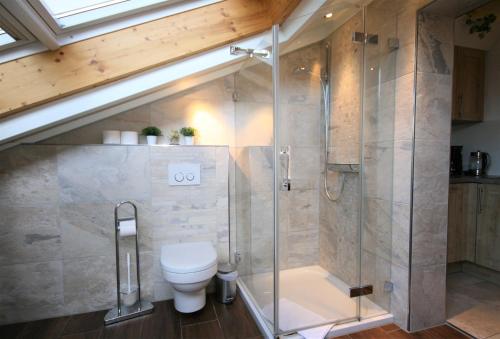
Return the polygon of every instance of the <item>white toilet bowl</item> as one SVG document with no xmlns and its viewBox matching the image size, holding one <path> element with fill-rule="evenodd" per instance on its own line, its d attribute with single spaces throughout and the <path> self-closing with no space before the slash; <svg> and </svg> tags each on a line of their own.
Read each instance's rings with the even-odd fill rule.
<svg viewBox="0 0 500 339">
<path fill-rule="evenodd" d="M 196 242 L 194 243 L 182 243 L 166 245 L 162 246 L 160 258 L 163 278 L 172 285 L 174 292 L 174 302 L 176 310 L 183 313 L 191 313 L 202 309 L 206 303 L 206 293 L 205 289 L 211 279 L 217 272 L 217 254 L 211 243 L 207 242 Z"/>
</svg>

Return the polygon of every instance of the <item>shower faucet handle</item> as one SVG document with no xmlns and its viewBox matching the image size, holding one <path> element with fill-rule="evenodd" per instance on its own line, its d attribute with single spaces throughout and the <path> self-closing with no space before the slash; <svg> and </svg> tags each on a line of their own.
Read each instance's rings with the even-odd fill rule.
<svg viewBox="0 0 500 339">
<path fill-rule="evenodd" d="M 282 164 L 284 161 L 284 165 L 282 165 L 283 170 L 284 174 L 283 174 L 281 186 L 281 190 L 288 191 L 292 190 L 291 189 L 291 173 L 290 160 L 291 162 L 290 153 L 290 146 L 288 145 L 286 146 L 282 146 L 280 152 L 280 156 L 282 160 Z"/>
</svg>

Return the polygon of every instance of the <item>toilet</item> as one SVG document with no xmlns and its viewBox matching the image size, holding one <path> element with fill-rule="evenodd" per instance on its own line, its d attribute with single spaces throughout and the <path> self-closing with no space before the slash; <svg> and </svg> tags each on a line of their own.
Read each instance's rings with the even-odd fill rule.
<svg viewBox="0 0 500 339">
<path fill-rule="evenodd" d="M 191 313 L 200 310 L 205 306 L 206 300 L 206 292 L 205 290 L 211 279 L 217 272 L 217 255 L 213 245 L 209 242 L 194 242 L 192 243 L 183 243 L 171 244 L 162 246 L 160 262 L 161 262 L 162 274 L 165 280 L 170 283 L 173 288 L 174 294 L 174 302 L 176 310 L 183 313 Z"/>
</svg>

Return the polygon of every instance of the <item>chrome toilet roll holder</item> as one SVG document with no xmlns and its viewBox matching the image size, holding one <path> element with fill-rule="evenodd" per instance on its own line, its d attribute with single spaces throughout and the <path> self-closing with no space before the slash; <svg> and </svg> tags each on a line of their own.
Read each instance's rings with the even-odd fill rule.
<svg viewBox="0 0 500 339">
<path fill-rule="evenodd" d="M 135 204 L 130 201 L 122 201 L 116 205 L 114 210 L 115 228 L 116 268 L 117 292 L 117 307 L 109 310 L 104 319 L 105 326 L 111 324 L 136 317 L 153 312 L 154 307 L 151 302 L 141 299 L 141 292 L 139 258 L 138 233 L 138 225 L 137 208 Z M 131 306 L 122 305 L 121 295 L 120 274 L 119 248 L 120 228 L 120 223 L 135 220 L 135 227 L 136 231 L 134 237 L 135 237 L 136 263 L 137 297 L 138 295 L 137 301 Z M 126 204 L 132 206 L 134 211 L 134 217 L 123 218 L 119 218 L 118 213 L 120 207 Z"/>
</svg>

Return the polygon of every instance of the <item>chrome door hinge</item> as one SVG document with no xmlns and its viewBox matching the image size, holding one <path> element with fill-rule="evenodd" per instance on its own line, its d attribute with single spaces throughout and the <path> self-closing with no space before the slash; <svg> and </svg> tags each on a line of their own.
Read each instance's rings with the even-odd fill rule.
<svg viewBox="0 0 500 339">
<path fill-rule="evenodd" d="M 373 286 L 371 285 L 364 285 L 366 286 L 357 287 L 353 287 L 349 289 L 351 298 L 358 297 L 366 295 L 373 294 Z"/>
</svg>

